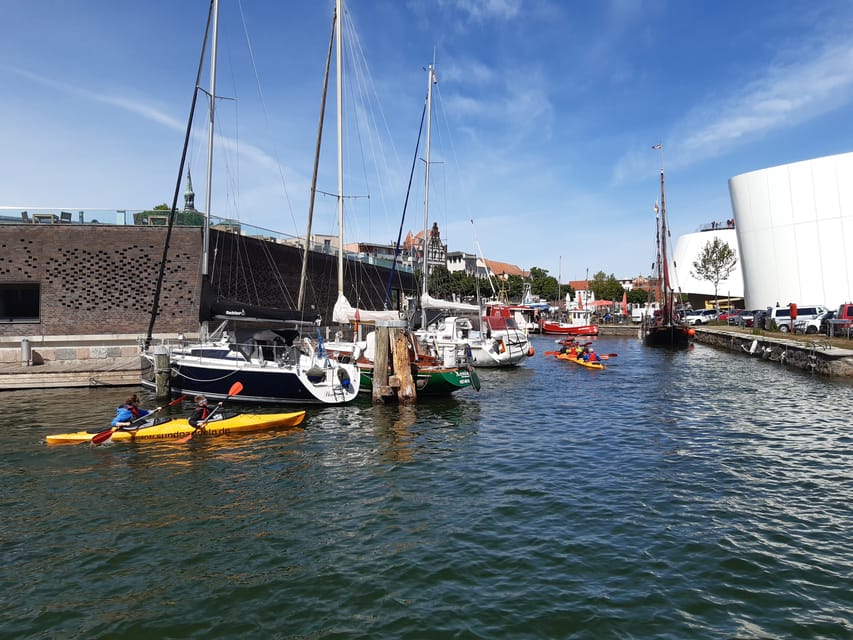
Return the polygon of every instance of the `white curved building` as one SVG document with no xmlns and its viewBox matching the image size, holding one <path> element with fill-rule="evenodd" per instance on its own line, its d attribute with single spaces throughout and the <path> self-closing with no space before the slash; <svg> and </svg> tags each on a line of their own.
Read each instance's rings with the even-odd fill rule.
<svg viewBox="0 0 853 640">
<path fill-rule="evenodd" d="M 822 304 L 835 309 L 840 303 L 853 301 L 853 152 L 769 168 L 739 175 L 728 180 L 743 273 L 745 301 L 748 308 L 760 308 L 793 302 L 800 304 Z"/>
<path fill-rule="evenodd" d="M 718 298 L 744 298 L 744 288 L 740 253 L 735 229 L 728 228 L 723 224 L 718 224 L 716 228 L 701 231 L 680 236 L 677 241 L 673 254 L 675 278 L 674 288 L 688 294 L 699 294 L 704 296 L 713 297 L 715 293 L 713 283 L 693 277 L 693 263 L 697 261 L 706 244 L 717 238 L 729 245 L 736 252 L 738 260 L 728 278 L 720 282 L 716 293 Z"/>
</svg>

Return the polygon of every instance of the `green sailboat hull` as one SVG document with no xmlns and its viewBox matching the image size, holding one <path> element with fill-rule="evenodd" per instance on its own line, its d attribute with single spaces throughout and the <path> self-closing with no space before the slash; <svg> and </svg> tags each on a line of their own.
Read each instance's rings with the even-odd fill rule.
<svg viewBox="0 0 853 640">
<path fill-rule="evenodd" d="M 472 387 L 479 392 L 480 382 L 475 370 L 467 368 L 437 368 L 422 368 L 417 371 L 415 378 L 416 389 L 419 396 L 434 396 L 447 395 L 464 388 Z M 372 392 L 373 368 L 360 368 L 360 391 L 364 393 Z"/>
</svg>

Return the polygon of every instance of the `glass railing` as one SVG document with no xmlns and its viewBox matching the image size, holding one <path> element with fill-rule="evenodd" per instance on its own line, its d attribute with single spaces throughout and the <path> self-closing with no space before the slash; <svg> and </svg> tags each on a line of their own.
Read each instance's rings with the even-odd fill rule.
<svg viewBox="0 0 853 640">
<path fill-rule="evenodd" d="M 46 224 L 144 226 L 167 226 L 169 218 L 169 211 L 161 210 L 141 210 L 81 209 L 71 208 L 57 209 L 37 208 L 24 209 L 16 207 L 0 206 L 0 224 Z M 301 246 L 304 240 L 300 237 L 244 223 L 238 220 L 211 216 L 210 226 L 214 229 L 291 246 Z M 393 258 L 364 253 L 345 252 L 347 259 L 389 268 L 394 264 Z M 203 214 L 196 212 L 176 211 L 176 225 L 198 227 L 203 226 Z M 338 254 L 337 247 L 322 243 L 313 243 L 309 250 L 334 256 Z M 410 264 L 397 260 L 396 269 L 409 272 L 414 271 Z M 389 247 L 389 251 L 393 251 L 393 247 Z"/>
</svg>

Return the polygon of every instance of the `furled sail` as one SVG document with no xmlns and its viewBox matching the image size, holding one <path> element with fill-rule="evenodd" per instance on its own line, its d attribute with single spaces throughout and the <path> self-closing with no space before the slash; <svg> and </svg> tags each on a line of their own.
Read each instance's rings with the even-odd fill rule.
<svg viewBox="0 0 853 640">
<path fill-rule="evenodd" d="M 421 299 L 421 305 L 422 309 L 441 309 L 457 311 L 475 312 L 479 313 L 480 309 L 478 305 L 464 303 L 444 300 L 434 298 L 426 294 L 422 294 Z"/>
<path fill-rule="evenodd" d="M 339 323 L 374 323 L 378 321 L 392 321 L 401 319 L 401 314 L 396 311 L 385 310 L 379 311 L 360 309 L 352 307 L 343 293 L 339 293 L 338 298 L 334 306 L 333 313 L 333 321 Z"/>
</svg>

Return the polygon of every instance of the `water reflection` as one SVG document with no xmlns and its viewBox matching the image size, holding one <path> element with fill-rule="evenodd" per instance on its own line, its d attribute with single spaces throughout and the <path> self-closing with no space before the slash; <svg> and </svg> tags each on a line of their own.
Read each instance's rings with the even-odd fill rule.
<svg viewBox="0 0 853 640">
<path fill-rule="evenodd" d="M 47 390 L 3 393 L 0 410 L 5 452 L 0 458 L 0 507 L 4 511 L 0 579 L 33 613 L 3 627 L 12 637 L 141 636 L 155 628 L 162 637 L 207 636 L 223 618 L 275 633 L 314 637 L 345 633 L 367 637 L 480 634 L 500 638 L 509 629 L 546 629 L 549 637 L 630 636 L 642 627 L 649 637 L 789 637 L 794 623 L 804 638 L 849 636 L 850 519 L 853 397 L 850 382 L 823 379 L 766 361 L 703 347 L 676 353 L 646 349 L 635 339 L 599 338 L 596 350 L 619 354 L 604 371 L 591 371 L 544 357 L 551 340 L 538 338 L 535 355 L 515 370 L 481 371 L 482 389 L 410 406 L 376 405 L 360 400 L 350 407 L 311 408 L 301 429 L 167 443 L 46 447 L 43 435 L 79 426 L 108 424 L 127 389 Z M 211 588 L 195 598 L 176 598 L 175 594 L 198 593 L 199 583 Z M 142 593 L 147 606 L 134 606 Z"/>
</svg>

